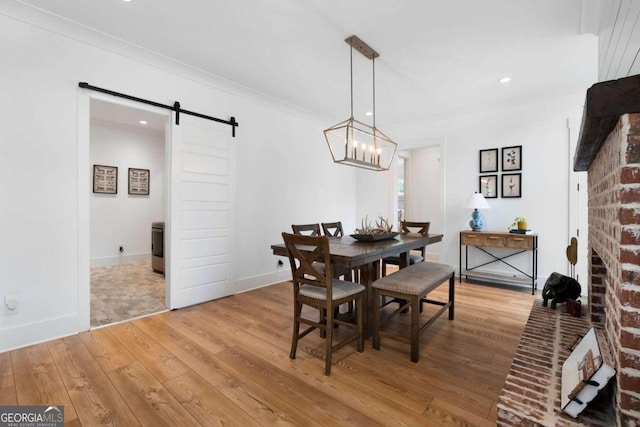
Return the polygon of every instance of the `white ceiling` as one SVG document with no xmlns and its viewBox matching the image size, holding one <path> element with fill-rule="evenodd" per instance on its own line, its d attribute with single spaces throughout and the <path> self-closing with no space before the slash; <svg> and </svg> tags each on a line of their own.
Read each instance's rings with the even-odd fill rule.
<svg viewBox="0 0 640 427">
<path fill-rule="evenodd" d="M 104 101 L 100 99 L 92 98 L 90 106 L 91 112 L 91 118 L 130 126 L 139 127 L 151 130 L 164 132 L 166 123 L 168 119 L 166 115 L 162 115 L 141 109 L 133 108 L 116 103 Z"/>
<path fill-rule="evenodd" d="M 338 122 L 349 117 L 349 46 L 342 40 L 355 33 L 381 55 L 376 61 L 377 101 L 377 126 L 423 123 L 432 118 L 453 112 L 480 110 L 583 91 L 596 81 L 597 42 L 594 35 L 581 33 L 584 23 L 583 0 L 226 0 L 134 0 L 128 3 L 121 0 L 24 0 L 24 4 L 31 5 L 297 106 Z M 371 62 L 354 51 L 355 117 L 362 117 L 370 108 Z M 498 82 L 504 75 L 513 78 L 507 85 Z"/>
</svg>

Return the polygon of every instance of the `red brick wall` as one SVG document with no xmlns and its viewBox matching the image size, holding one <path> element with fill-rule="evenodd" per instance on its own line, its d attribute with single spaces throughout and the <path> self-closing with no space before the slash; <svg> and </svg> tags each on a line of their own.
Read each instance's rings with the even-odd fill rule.
<svg viewBox="0 0 640 427">
<path fill-rule="evenodd" d="M 589 305 L 593 322 L 604 323 L 615 361 L 617 373 L 617 380 L 618 425 L 626 427 L 640 426 L 640 114 L 629 114 L 621 117 L 616 127 L 610 134 L 588 170 L 590 270 L 592 274 L 589 281 L 590 293 Z"/>
<path fill-rule="evenodd" d="M 591 320 L 593 324 L 605 326 L 605 309 L 606 293 L 607 271 L 602 259 L 598 255 L 592 247 L 592 250 L 589 266 L 591 274 L 590 276 L 589 311 L 591 314 Z"/>
</svg>

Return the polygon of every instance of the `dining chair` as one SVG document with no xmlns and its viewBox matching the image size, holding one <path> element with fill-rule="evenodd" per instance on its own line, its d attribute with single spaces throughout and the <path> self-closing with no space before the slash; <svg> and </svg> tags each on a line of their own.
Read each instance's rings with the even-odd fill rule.
<svg viewBox="0 0 640 427">
<path fill-rule="evenodd" d="M 319 236 L 321 235 L 320 226 L 318 223 L 313 224 L 293 224 L 292 229 L 294 234 L 302 235 Z"/>
<path fill-rule="evenodd" d="M 317 223 L 313 224 L 292 224 L 292 229 L 294 234 L 298 235 L 319 236 L 321 235 L 320 229 L 320 225 Z M 318 261 L 314 261 L 317 269 L 322 269 L 324 272 L 324 264 Z"/>
<path fill-rule="evenodd" d="M 317 223 L 313 224 L 293 224 L 292 227 L 293 233 L 298 235 L 317 236 L 321 236 L 320 224 Z M 351 281 L 351 270 L 345 267 L 339 267 L 334 268 L 334 274 L 338 277 L 343 276 L 348 277 Z M 324 268 L 324 266 L 320 266 L 321 262 L 317 261 L 315 262 L 320 265 L 315 268 Z"/>
<path fill-rule="evenodd" d="M 321 223 L 322 230 L 325 236 L 332 237 L 343 237 L 344 233 L 341 221 L 335 221 L 337 222 Z M 348 273 L 351 281 L 355 282 L 359 282 L 358 267 L 351 269 L 350 273 Z M 340 268 L 340 273 L 344 273 L 345 273 L 344 269 Z M 339 275 L 345 275 L 341 274 Z"/>
<path fill-rule="evenodd" d="M 401 221 L 400 226 L 400 233 L 419 233 L 423 235 L 427 235 L 430 227 L 430 222 Z M 390 256 L 382 259 L 382 264 L 381 273 L 382 277 L 386 276 L 386 269 L 388 264 L 400 266 L 400 256 Z M 424 261 L 426 247 L 421 247 L 418 254 L 416 253 L 409 253 L 409 265 Z"/>
<path fill-rule="evenodd" d="M 337 221 L 335 222 L 325 223 L 321 223 L 321 225 L 324 235 L 330 237 L 342 237 L 344 233 L 341 221 Z M 359 267 L 354 267 L 347 273 L 344 268 L 339 268 L 339 274 L 343 275 L 346 279 L 350 281 L 359 283 Z M 353 310 L 353 303 L 350 301 L 346 309 L 350 314 Z"/>
<path fill-rule="evenodd" d="M 319 329 L 325 340 L 325 375 L 331 375 L 332 352 L 356 339 L 356 350 L 361 353 L 364 349 L 364 328 L 363 303 L 365 288 L 362 284 L 343 281 L 333 278 L 330 257 L 328 236 L 310 236 L 282 233 L 283 240 L 289 256 L 292 274 L 294 308 L 292 341 L 290 358 L 295 360 L 298 341 L 315 329 Z M 335 314 L 338 306 L 355 300 L 356 312 L 355 324 L 338 318 Z M 317 309 L 321 313 L 319 321 L 301 315 L 304 304 Z M 343 325 L 347 327 L 345 332 L 341 331 L 342 338 L 334 346 L 333 342 L 334 328 L 338 325 Z M 317 268 L 316 259 L 322 259 L 325 269 L 321 270 Z M 304 331 L 300 331 L 300 324 L 309 325 Z"/>
<path fill-rule="evenodd" d="M 336 237 L 340 237 L 344 235 L 344 233 L 341 221 L 334 222 L 326 223 L 321 223 L 322 229 L 325 236 Z"/>
</svg>

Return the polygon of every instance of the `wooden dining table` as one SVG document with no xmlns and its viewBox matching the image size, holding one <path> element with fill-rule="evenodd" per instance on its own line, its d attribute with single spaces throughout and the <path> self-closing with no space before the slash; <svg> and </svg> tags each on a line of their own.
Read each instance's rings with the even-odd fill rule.
<svg viewBox="0 0 640 427">
<path fill-rule="evenodd" d="M 380 276 L 380 263 L 383 258 L 391 256 L 400 256 L 400 268 L 406 267 L 409 263 L 409 252 L 443 240 L 443 234 L 435 234 L 401 233 L 392 239 L 375 241 L 359 241 L 349 236 L 335 237 L 329 237 L 329 250 L 333 266 L 341 266 L 349 268 L 358 268 L 360 272 L 358 281 L 366 287 L 366 295 L 364 313 L 366 337 L 370 337 L 372 332 L 373 318 L 371 284 Z M 288 257 L 287 249 L 283 243 L 270 245 L 274 255 Z"/>
</svg>

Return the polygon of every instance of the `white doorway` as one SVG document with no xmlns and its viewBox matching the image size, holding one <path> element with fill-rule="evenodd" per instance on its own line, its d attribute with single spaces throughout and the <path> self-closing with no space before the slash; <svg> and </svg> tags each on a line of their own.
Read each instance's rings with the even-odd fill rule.
<svg viewBox="0 0 640 427">
<path fill-rule="evenodd" d="M 397 227 L 399 230 L 399 223 L 405 219 L 405 194 L 407 182 L 407 175 L 406 177 L 408 158 L 406 157 L 406 152 L 402 152 L 398 155 L 397 162 L 396 176 L 397 184 L 396 188 L 397 208 L 397 213 L 396 217 L 397 223 Z"/>
<path fill-rule="evenodd" d="M 163 193 L 165 221 L 164 235 L 165 303 L 167 309 L 174 309 L 203 302 L 235 293 L 233 262 L 234 256 L 234 228 L 236 151 L 229 128 L 209 120 L 193 117 L 185 113 L 180 115 L 180 125 L 177 124 L 177 113 L 168 109 L 152 107 L 147 104 L 79 88 L 78 99 L 78 293 L 79 330 L 90 330 L 90 298 L 91 208 L 92 181 L 90 142 L 91 99 L 95 99 L 159 115 L 165 126 Z M 149 245 L 151 241 L 151 231 L 149 227 Z"/>
<path fill-rule="evenodd" d="M 152 257 L 152 225 L 165 224 L 165 208 L 166 140 L 166 123 L 168 116 L 92 97 L 90 101 L 90 138 L 89 161 L 92 179 L 92 189 L 89 202 L 90 254 L 90 326 L 97 327 L 167 310 L 166 285 L 164 274 L 164 258 Z M 160 246 L 160 255 L 165 250 Z"/>
<path fill-rule="evenodd" d="M 79 331 L 111 322 L 107 318 L 99 322 L 91 317 L 91 267 L 118 270 L 121 266 L 129 269 L 118 273 L 122 276 L 149 274 L 139 280 L 158 279 L 158 273 L 139 269 L 138 263 L 147 262 L 150 266 L 151 254 L 151 223 L 155 221 L 168 221 L 169 192 L 168 185 L 170 112 L 107 95 L 80 90 L 78 100 L 78 209 L 79 225 L 78 235 Z M 94 192 L 94 165 L 117 167 L 117 190 Z M 149 194 L 142 194 L 129 187 L 130 168 L 149 172 Z M 163 311 L 169 308 L 170 281 L 160 274 L 161 278 L 160 290 L 163 294 L 160 303 Z M 119 296 L 114 292 L 114 299 L 120 297 L 124 305 L 128 303 L 128 290 L 119 285 Z M 129 318 L 150 314 L 132 309 Z M 165 251 L 165 261 L 169 262 L 170 252 L 168 246 Z M 123 316 L 127 307 L 123 307 Z M 139 122 L 146 121 L 146 125 Z"/>
<path fill-rule="evenodd" d="M 444 204 L 444 172 L 441 166 L 441 160 L 443 153 L 443 148 L 441 144 L 432 145 L 404 150 L 398 154 L 399 168 L 398 179 L 398 213 L 402 211 L 403 220 L 423 222 L 430 222 L 429 233 L 444 233 L 445 227 Z M 432 261 L 441 261 L 442 243 L 427 246 L 426 259 Z M 401 197 L 403 203 L 401 211 L 400 207 Z M 400 180 L 403 179 L 401 187 Z"/>
</svg>

